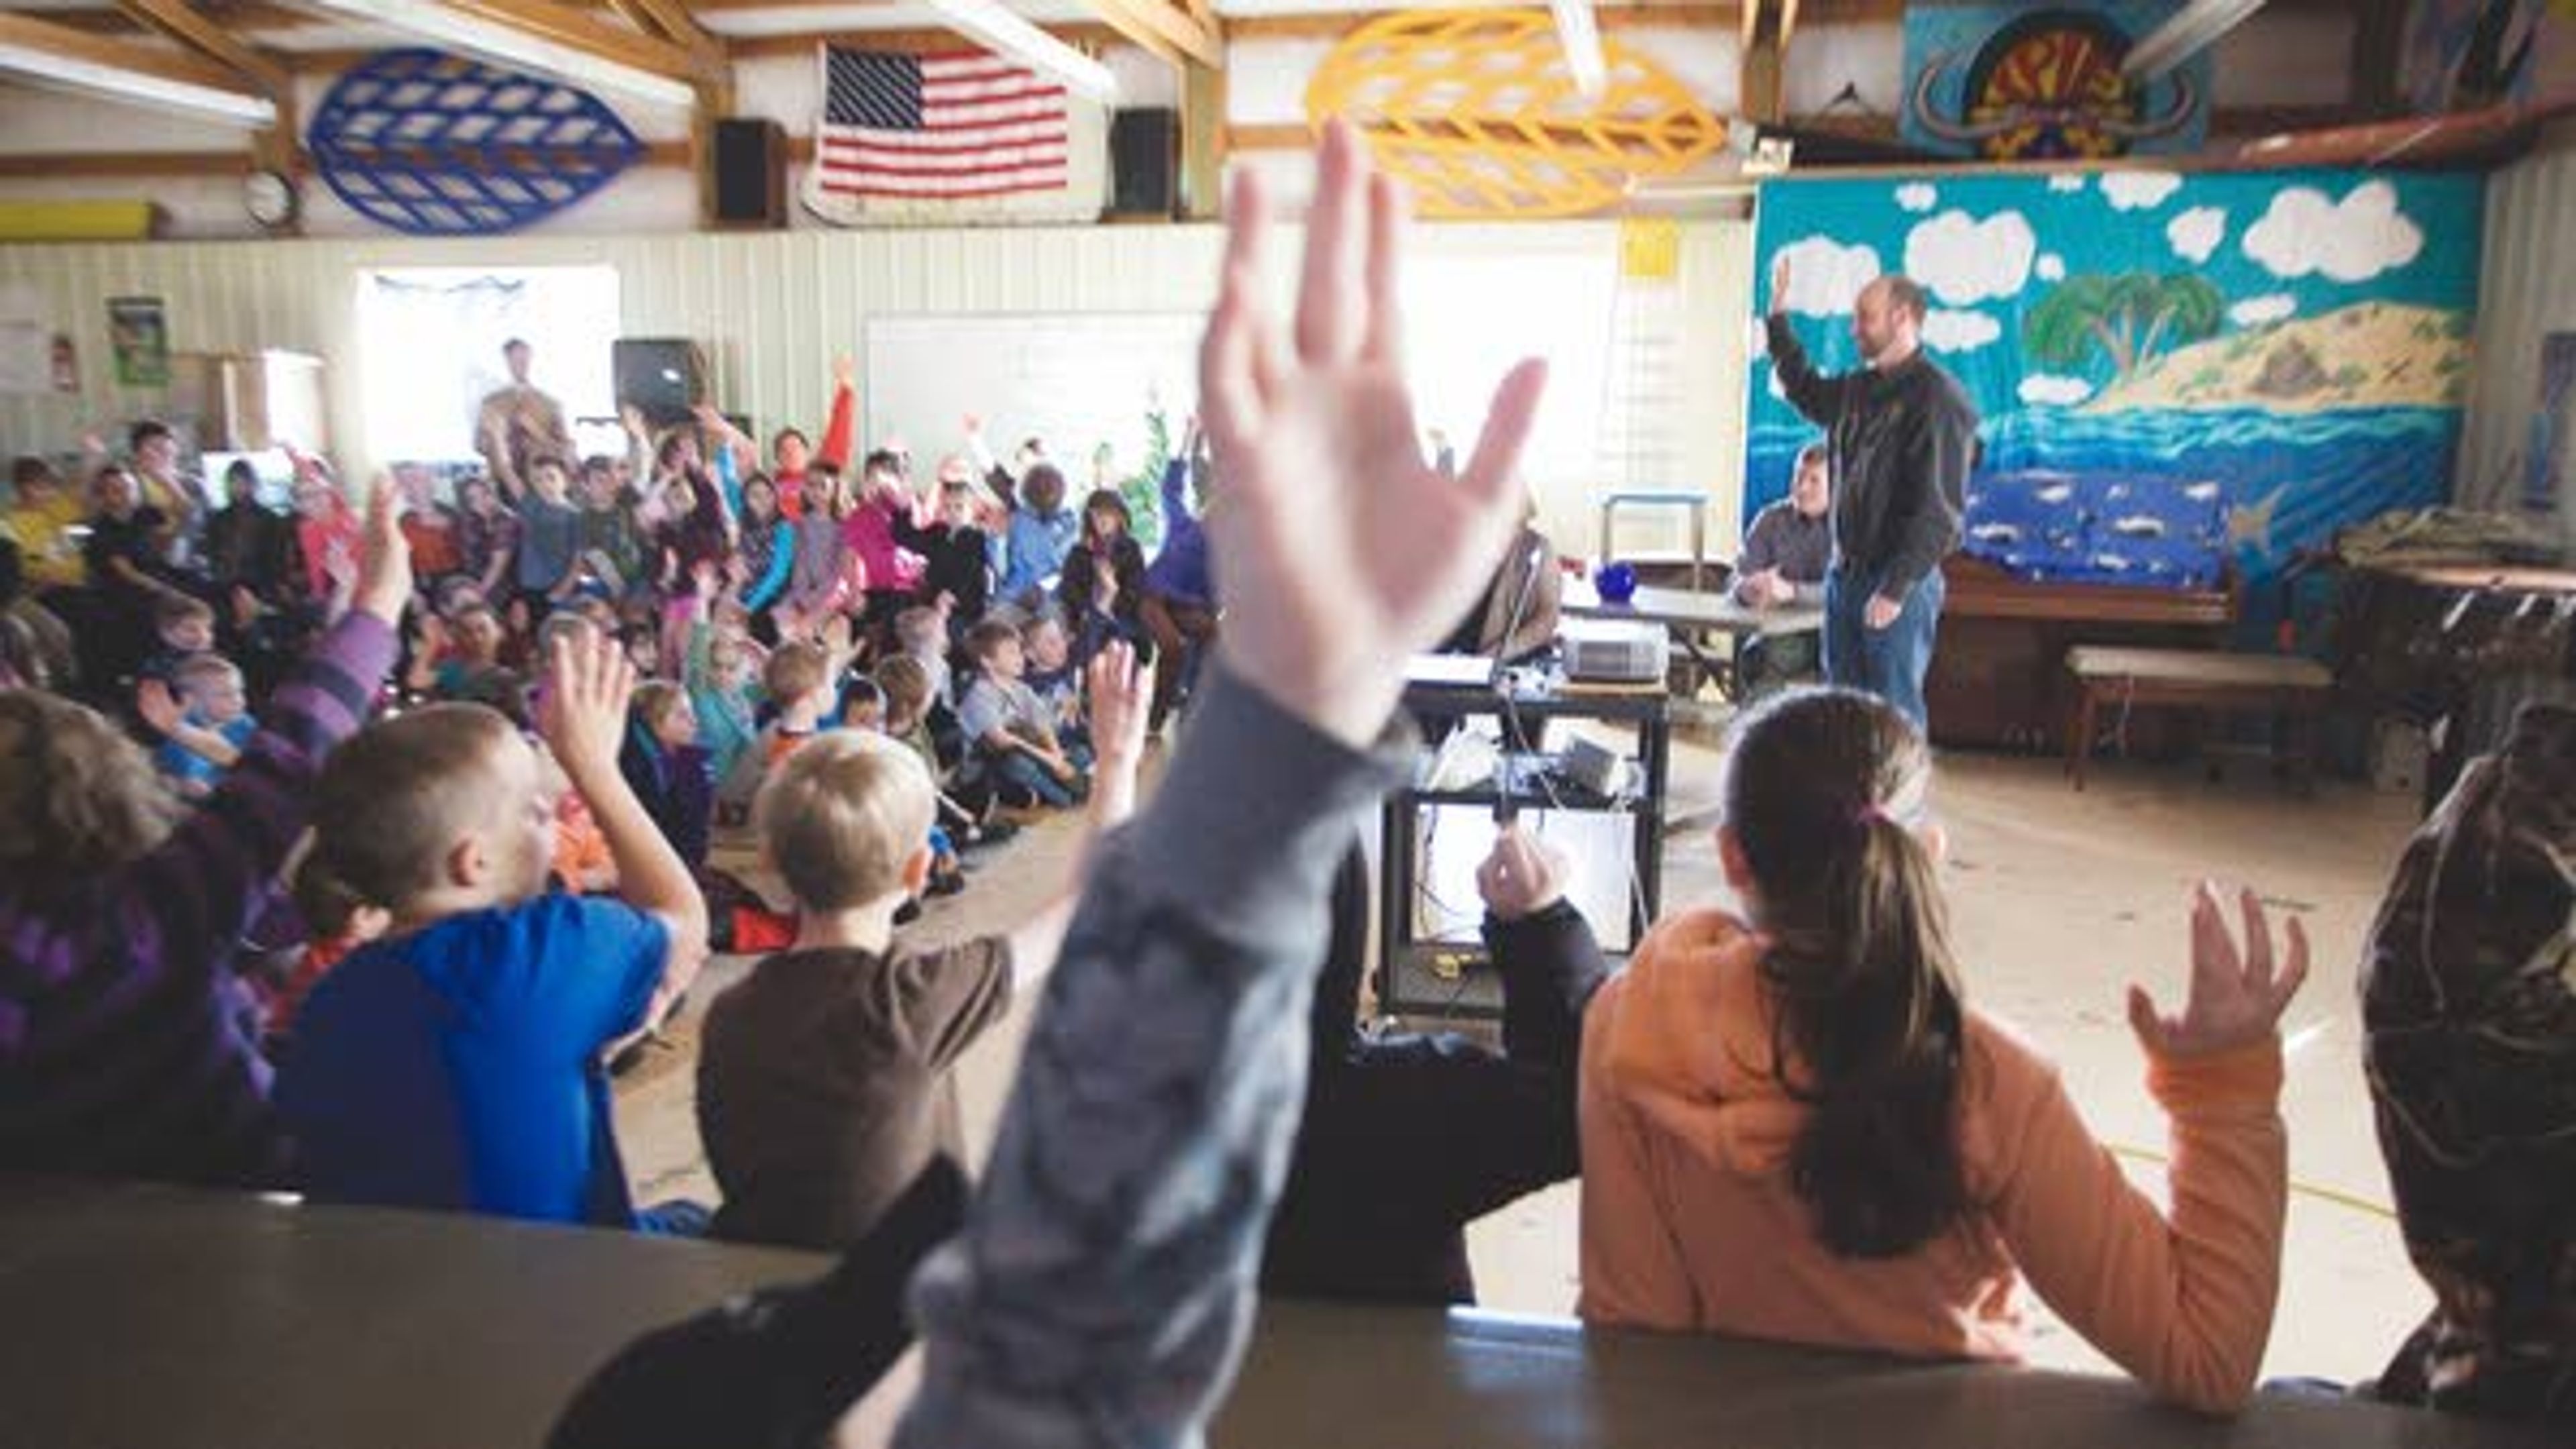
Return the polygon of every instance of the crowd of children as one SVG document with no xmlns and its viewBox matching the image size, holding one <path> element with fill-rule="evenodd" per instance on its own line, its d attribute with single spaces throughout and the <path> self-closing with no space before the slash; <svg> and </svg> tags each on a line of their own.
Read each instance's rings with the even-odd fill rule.
<svg viewBox="0 0 2576 1449">
<path fill-rule="evenodd" d="M 1369 1130 L 1368 1094 L 1448 1073 L 1449 1046 L 1366 1051 L 1350 1031 L 1350 931 L 1318 1004 L 1315 942 L 1350 842 L 1407 764 L 1387 743 L 1408 658 L 1473 614 L 1516 530 L 1515 477 L 1545 372 L 1516 368 L 1462 471 L 1423 459 L 1397 349 L 1394 191 L 1328 130 L 1294 330 L 1263 306 L 1258 183 L 1240 189 L 1201 381 L 1223 502 L 1168 570 L 1143 558 L 1114 493 L 1067 510 L 1063 477 L 1031 446 L 1016 473 L 960 460 L 925 498 L 891 446 L 850 477 L 847 373 L 822 448 L 782 432 L 764 477 L 747 439 L 712 422 L 638 439 L 633 460 L 528 457 L 525 489 L 469 483 L 452 513 L 412 478 L 374 488 L 363 516 L 308 458 L 290 534 L 233 520 L 223 545 L 158 433 L 136 432 L 136 462 L 98 465 L 80 582 L 62 572 L 63 486 L 42 463 L 17 469 L 0 668 L 0 1168 L 155 1178 L 659 1231 L 705 1231 L 705 1208 L 631 1201 L 604 1064 L 675 1008 L 726 931 L 757 924 L 771 953 L 707 1005 L 698 1105 L 729 1237 L 905 1251 L 819 1285 L 893 1326 L 906 1281 L 930 1362 L 899 1443 L 1195 1442 L 1239 1357 L 1272 1213 L 1287 1188 L 1291 1249 L 1323 1254 L 1349 1206 L 1288 1183 L 1365 1157 L 1327 1134 Z M 2213 1412 L 2245 1404 L 2270 1330 L 2287 1196 L 2278 1019 L 2308 967 L 2295 921 L 2280 952 L 2256 899 L 2194 901 L 2185 1006 L 2127 1005 L 2175 1143 L 2171 1207 L 2130 1189 L 2039 1052 L 1973 1007 L 1944 922 L 1926 746 L 1909 721 L 1865 695 L 1808 690 L 1750 711 L 1729 750 L 1720 856 L 1745 913 L 1676 912 L 1607 980 L 1549 856 L 1507 830 L 1479 882 L 1525 984 L 1514 1037 L 1412 1155 L 1440 1167 L 1400 1255 L 1410 1279 L 1445 1290 L 1462 1217 L 1581 1164 L 1586 1317 L 1944 1357 L 2010 1358 L 2025 1283 L 2160 1395 Z M 2565 1285 L 2450 1282 L 2392 1395 L 2561 1423 L 2576 1407 Z M 995 808 L 1083 806 L 1090 831 L 1061 892 L 1017 929 L 935 953 L 903 947 L 905 913 L 997 835 Z M 980 1189 L 963 1204 L 941 1129 L 956 1056 L 1050 966 L 1055 969 Z M 2564 912 L 2565 720 L 2526 727 L 2527 759 L 2477 777 L 2557 834 L 2520 856 L 2525 952 L 2481 955 L 2531 976 Z M 1156 798 L 1134 824 L 1138 763 L 1173 678 L 1207 680 Z M 711 842 L 740 824 L 777 887 L 765 898 L 712 866 Z M 2374 1017 L 2389 1093 L 2450 1091 Z M 1211 637 L 1210 557 L 1234 602 L 1217 663 L 1174 657 Z M 78 659 L 48 657 L 37 614 L 81 618 Z M 2563 1133 L 2489 1149 L 2564 1165 Z M 256 983 L 248 942 L 283 945 L 288 971 Z M 2440 968 L 2390 946 L 2380 986 Z M 2416 881 L 2411 913 L 2450 908 L 2452 884 Z M 2516 1030 L 2562 1044 L 2564 1021 L 2522 1011 Z M 746 1442 L 777 1403 L 739 1403 Z M 1309 1048 L 1337 1055 L 1309 1091 Z"/>
</svg>

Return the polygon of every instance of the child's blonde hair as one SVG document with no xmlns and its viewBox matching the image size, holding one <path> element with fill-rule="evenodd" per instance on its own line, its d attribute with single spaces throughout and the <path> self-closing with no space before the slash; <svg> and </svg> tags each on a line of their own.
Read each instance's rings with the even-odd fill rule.
<svg viewBox="0 0 2576 1449">
<path fill-rule="evenodd" d="M 630 707 L 633 716 L 653 729 L 662 725 L 674 709 L 687 698 L 680 684 L 662 678 L 640 681 L 633 690 Z"/>
<path fill-rule="evenodd" d="M 185 810 L 141 748 L 118 727 L 90 709 L 33 689 L 0 691 L 0 874 L 36 898 L 140 858 L 166 839 Z"/>
<path fill-rule="evenodd" d="M 907 654 L 898 654 L 881 661 L 871 675 L 885 700 L 888 727 L 908 727 L 922 718 L 928 709 L 932 688 L 929 672 L 920 660 Z"/>
<path fill-rule="evenodd" d="M 763 687 L 770 699 L 782 707 L 794 704 L 829 684 L 830 662 L 828 653 L 821 645 L 808 641 L 790 641 L 771 653 L 763 669 Z"/>
<path fill-rule="evenodd" d="M 754 814 L 768 856 L 801 907 L 819 911 L 845 910 L 881 898 L 899 889 L 907 861 L 926 846 L 936 807 L 934 786 L 916 755 L 904 746 L 872 731 L 825 731 L 801 745 L 774 770 L 757 797 Z"/>
<path fill-rule="evenodd" d="M 501 752 L 518 734 L 503 714 L 479 704 L 434 704 L 369 726 L 336 750 L 318 779 L 311 819 L 314 838 L 297 883 L 298 893 L 347 911 L 369 905 L 393 911 L 438 884 L 445 851 L 491 811 Z"/>
<path fill-rule="evenodd" d="M 197 691 L 209 685 L 227 682 L 240 683 L 243 677 L 239 668 L 230 660 L 212 653 L 202 653 L 183 659 L 172 672 L 171 685 L 175 693 L 185 699 L 192 699 Z"/>
<path fill-rule="evenodd" d="M 944 621 L 937 609 L 927 606 L 912 606 L 899 612 L 894 619 L 894 630 L 897 641 L 909 652 L 928 646 L 945 643 Z"/>
</svg>

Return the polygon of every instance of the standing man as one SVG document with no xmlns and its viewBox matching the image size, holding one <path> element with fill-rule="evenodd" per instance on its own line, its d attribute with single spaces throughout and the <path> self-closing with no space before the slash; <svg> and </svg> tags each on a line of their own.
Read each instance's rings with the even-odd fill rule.
<svg viewBox="0 0 2576 1449">
<path fill-rule="evenodd" d="M 1865 366 L 1830 378 L 1814 370 L 1785 315 L 1791 268 L 1785 254 L 1774 260 L 1767 328 L 1770 354 L 1789 402 L 1826 431 L 1831 478 L 1832 562 L 1825 583 L 1824 667 L 1829 682 L 1878 693 L 1922 727 L 1927 723 L 1923 691 L 1945 589 L 1939 563 L 1960 542 L 1966 478 L 1979 416 L 1955 377 L 1922 355 L 1921 330 L 1927 302 L 1920 286 L 1898 274 L 1883 275 L 1866 284 L 1856 301 L 1852 331 Z"/>
<path fill-rule="evenodd" d="M 480 406 L 476 430 L 477 446 L 492 476 L 502 484 L 514 504 L 526 495 L 529 468 L 540 458 L 570 459 L 575 455 L 561 404 L 529 381 L 532 350 L 528 342 L 513 337 L 502 348 L 512 384 L 488 395 Z"/>
</svg>

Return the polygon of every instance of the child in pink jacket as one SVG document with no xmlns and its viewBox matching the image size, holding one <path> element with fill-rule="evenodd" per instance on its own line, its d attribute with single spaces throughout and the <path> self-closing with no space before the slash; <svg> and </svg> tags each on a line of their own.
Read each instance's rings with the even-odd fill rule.
<svg viewBox="0 0 2576 1449">
<path fill-rule="evenodd" d="M 1812 690 L 1783 695 L 1742 723 L 1727 765 L 1721 859 L 1752 920 L 1696 909 L 1662 922 L 1588 1007 L 1581 1053 L 1582 1316 L 1595 1322 L 1705 1331 L 1938 1358 L 2018 1358 L 2018 1294 L 2025 1280 L 2081 1334 L 2161 1396 L 2210 1413 L 2240 1409 L 2253 1390 L 2274 1310 L 2287 1191 L 2277 1018 L 2306 974 L 2305 934 L 2290 922 L 2286 965 L 2275 973 L 2269 930 L 2251 892 L 2241 900 L 2247 942 L 2241 957 L 2209 886 L 2194 901 L 2192 986 L 2181 1017 L 2166 1017 L 2133 985 L 2128 1005 L 2155 1097 L 2172 1118 L 2172 1215 L 2160 1212 L 2086 1129 L 2052 1064 L 2000 1024 L 1967 1007 L 1947 941 L 1936 869 L 1940 831 L 1924 821 L 1930 756 L 1916 730 L 1882 701 L 1850 691 Z"/>
</svg>

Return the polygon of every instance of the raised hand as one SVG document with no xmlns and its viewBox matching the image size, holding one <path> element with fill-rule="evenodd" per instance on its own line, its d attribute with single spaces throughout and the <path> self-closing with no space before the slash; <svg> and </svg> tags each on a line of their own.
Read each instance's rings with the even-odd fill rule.
<svg viewBox="0 0 2576 1449">
<path fill-rule="evenodd" d="M 1401 359 L 1398 265 L 1401 202 L 1391 181 L 1371 175 L 1353 130 L 1337 121 L 1325 131 L 1293 332 L 1270 314 L 1261 280 L 1266 208 L 1256 175 L 1240 172 L 1232 199 L 1222 293 L 1201 346 L 1201 408 L 1228 500 L 1207 521 L 1218 572 L 1227 580 L 1228 621 L 1221 646 L 1237 676 L 1324 732 L 1358 747 L 1373 740 L 1394 709 L 1407 656 L 1434 643 L 1475 603 L 1516 525 L 1516 469 L 1546 380 L 1543 363 L 1527 359 L 1505 376 L 1463 477 L 1445 480 L 1425 464 Z"/>
<path fill-rule="evenodd" d="M 628 725 L 628 710 L 635 681 L 635 668 L 618 640 L 597 630 L 556 637 L 547 662 L 548 684 L 539 711 L 539 733 L 577 788 L 588 794 L 601 780 L 618 775 L 618 756 Z"/>
<path fill-rule="evenodd" d="M 1153 674 L 1152 666 L 1138 666 L 1132 645 L 1115 640 L 1098 651 L 1085 669 L 1094 751 L 1104 772 L 1115 764 L 1131 765 L 1142 753 L 1149 717 Z"/>
<path fill-rule="evenodd" d="M 1478 891 L 1492 915 L 1502 921 L 1514 921 L 1545 909 L 1562 898 L 1568 867 L 1565 856 L 1513 823 L 1500 828 L 1493 849 L 1477 869 Z"/>
<path fill-rule="evenodd" d="M 832 366 L 832 376 L 836 388 L 854 388 L 856 373 L 855 360 L 847 356 L 835 357 Z"/>
<path fill-rule="evenodd" d="M 2245 939 L 2242 953 L 2230 934 L 2215 885 L 2204 882 L 2195 893 L 2191 925 L 2193 962 L 2187 1000 L 2180 1017 L 2162 1014 L 2144 989 L 2132 983 L 2128 993 L 2128 1019 L 2141 1042 L 2154 1054 L 2176 1057 L 2209 1056 L 2256 1044 L 2275 1033 L 2278 1019 L 2307 977 L 2309 949 L 2303 926 L 2295 915 L 2287 923 L 2288 960 L 2277 970 L 2269 925 L 2258 897 L 2250 890 L 2240 891 L 2238 903 Z"/>
<path fill-rule="evenodd" d="M 1787 309 L 1792 276 L 1790 259 L 1786 251 L 1775 254 L 1771 270 L 1768 310 L 1773 315 L 1785 313 Z"/>
<path fill-rule="evenodd" d="M 178 729 L 184 719 L 184 712 L 165 681 L 147 677 L 138 682 L 135 701 L 138 716 L 158 735 L 168 736 Z"/>
<path fill-rule="evenodd" d="M 398 491 L 387 479 L 379 478 L 371 488 L 356 569 L 356 581 L 350 597 L 352 609 L 372 615 L 390 626 L 397 626 L 415 585 L 408 540 L 401 530 Z"/>
</svg>

